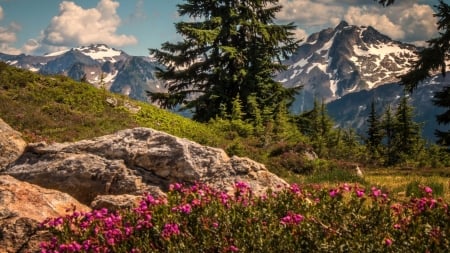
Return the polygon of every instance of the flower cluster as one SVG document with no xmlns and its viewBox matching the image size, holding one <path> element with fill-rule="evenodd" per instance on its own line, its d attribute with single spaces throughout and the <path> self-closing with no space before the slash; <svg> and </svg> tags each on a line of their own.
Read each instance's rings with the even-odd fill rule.
<svg viewBox="0 0 450 253">
<path fill-rule="evenodd" d="M 179 183 L 171 185 L 167 197 L 157 199 L 146 193 L 136 208 L 113 212 L 103 209 L 85 213 L 75 211 L 64 217 L 48 219 L 41 225 L 55 235 L 48 241 L 41 243 L 41 252 L 47 253 L 64 252 L 227 252 L 361 252 L 377 250 L 383 252 L 444 252 L 450 250 L 450 243 L 448 239 L 450 228 L 450 215 L 447 203 L 441 199 L 434 199 L 432 188 L 423 187 L 424 197 L 411 199 L 403 202 L 395 202 L 381 189 L 373 187 L 367 189 L 359 185 L 343 184 L 328 188 L 317 185 L 301 185 L 293 184 L 287 187 L 268 190 L 265 194 L 257 195 L 253 193 L 251 188 L 246 182 L 236 182 L 234 194 L 217 191 L 204 184 L 184 185 Z"/>
</svg>

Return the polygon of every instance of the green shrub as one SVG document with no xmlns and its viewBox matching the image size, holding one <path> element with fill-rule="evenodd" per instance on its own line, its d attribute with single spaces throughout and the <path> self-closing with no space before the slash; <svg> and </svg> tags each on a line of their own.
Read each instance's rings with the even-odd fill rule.
<svg viewBox="0 0 450 253">
<path fill-rule="evenodd" d="M 376 187 L 364 188 L 356 184 L 343 184 L 325 189 L 317 185 L 299 185 L 293 184 L 288 187 L 268 191 L 262 195 L 256 195 L 245 182 L 236 182 L 234 192 L 228 194 L 198 183 L 188 188 L 178 184 L 171 185 L 167 198 L 156 198 L 146 194 L 136 208 L 114 212 L 103 209 L 86 213 L 74 212 L 64 217 L 45 220 L 42 226 L 54 235 L 54 239 L 41 243 L 41 252 L 251 252 L 448 252 L 450 248 L 448 237 L 450 229 L 450 217 L 447 203 L 435 199 L 430 195 L 420 199 L 411 199 L 404 202 L 393 202 L 387 193 Z"/>
</svg>

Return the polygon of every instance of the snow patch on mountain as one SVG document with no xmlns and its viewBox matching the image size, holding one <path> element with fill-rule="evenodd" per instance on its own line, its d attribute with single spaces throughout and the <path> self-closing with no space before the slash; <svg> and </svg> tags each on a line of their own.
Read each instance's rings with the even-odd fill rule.
<svg viewBox="0 0 450 253">
<path fill-rule="evenodd" d="M 102 61 L 109 61 L 113 63 L 117 61 L 114 57 L 120 56 L 123 52 L 119 50 L 114 49 L 102 44 L 98 45 L 95 45 L 79 47 L 74 49 L 79 51 L 95 60 Z"/>
</svg>

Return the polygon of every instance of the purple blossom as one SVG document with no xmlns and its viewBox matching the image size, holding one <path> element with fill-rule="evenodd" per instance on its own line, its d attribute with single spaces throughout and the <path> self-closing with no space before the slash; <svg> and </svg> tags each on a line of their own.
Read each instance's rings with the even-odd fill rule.
<svg viewBox="0 0 450 253">
<path fill-rule="evenodd" d="M 393 242 L 392 239 L 388 238 L 384 238 L 386 239 L 384 241 L 386 246 L 390 247 L 391 246 Z"/>
<path fill-rule="evenodd" d="M 338 191 L 335 189 L 331 189 L 329 192 L 330 197 L 334 198 L 335 197 L 338 195 Z"/>
<path fill-rule="evenodd" d="M 282 217 L 280 223 L 284 225 L 297 225 L 304 220 L 304 216 L 300 215 L 302 214 L 298 214 L 290 212 L 284 217 Z"/>
<path fill-rule="evenodd" d="M 174 223 L 166 223 L 164 226 L 162 233 L 162 237 L 166 238 L 170 238 L 172 236 L 181 234 L 180 233 L 180 232 L 178 224 Z"/>
<path fill-rule="evenodd" d="M 228 251 L 233 252 L 238 252 L 239 250 L 239 248 L 233 245 L 231 245 L 228 249 Z"/>
</svg>

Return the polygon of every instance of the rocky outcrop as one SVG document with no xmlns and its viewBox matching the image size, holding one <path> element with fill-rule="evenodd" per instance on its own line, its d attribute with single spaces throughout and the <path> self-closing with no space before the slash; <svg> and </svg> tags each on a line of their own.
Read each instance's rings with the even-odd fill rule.
<svg viewBox="0 0 450 253">
<path fill-rule="evenodd" d="M 265 166 L 246 158 L 230 157 L 221 149 L 203 146 L 194 142 L 151 129 L 145 128 L 135 128 L 118 132 L 114 134 L 73 143 L 57 143 L 48 145 L 44 143 L 30 144 L 24 154 L 13 164 L 3 172 L 16 178 L 47 188 L 59 190 L 70 194 L 82 203 L 89 204 L 98 196 L 105 195 L 119 195 L 123 194 L 140 195 L 145 192 L 150 192 L 157 195 L 168 189 L 169 184 L 176 182 L 183 182 L 187 183 L 202 182 L 207 183 L 216 188 L 226 190 L 230 190 L 236 181 L 247 181 L 256 192 L 286 184 L 286 182 L 268 171 Z"/>
<path fill-rule="evenodd" d="M 12 162 L 14 162 L 23 152 L 27 144 L 22 138 L 21 134 L 13 129 L 0 118 L 0 171 Z"/>
<path fill-rule="evenodd" d="M 45 231 L 40 231 L 39 227 L 39 223 L 50 217 L 55 217 L 64 216 L 70 210 L 74 208 L 79 211 L 89 211 L 90 209 L 73 198 L 70 195 L 53 190 L 45 189 L 41 187 L 24 182 L 19 181 L 10 176 L 0 176 L 0 252 L 36 252 L 40 241 L 47 239 L 48 235 Z"/>
</svg>

